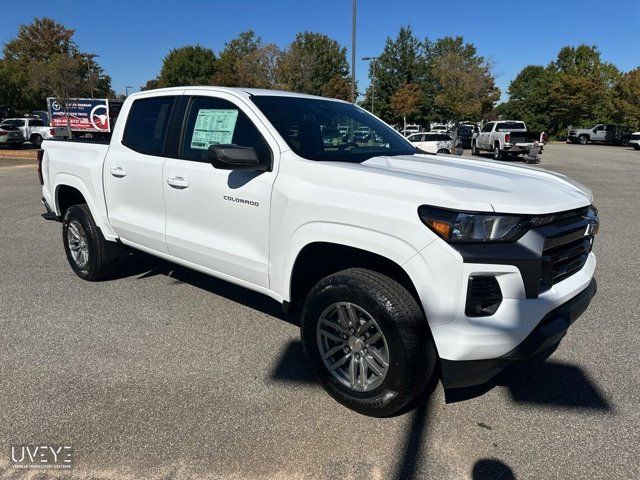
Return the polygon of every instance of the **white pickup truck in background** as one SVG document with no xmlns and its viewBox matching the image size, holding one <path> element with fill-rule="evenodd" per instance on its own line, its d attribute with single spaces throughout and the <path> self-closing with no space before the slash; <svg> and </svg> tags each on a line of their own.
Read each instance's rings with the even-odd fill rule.
<svg viewBox="0 0 640 480">
<path fill-rule="evenodd" d="M 540 153 L 543 147 L 540 143 L 541 134 L 528 131 L 525 123 L 521 121 L 515 121 L 508 120 L 504 121 L 496 121 L 488 122 L 479 133 L 474 133 L 471 142 L 472 155 L 477 155 L 483 151 L 487 151 L 492 152 L 494 160 L 501 160 L 503 156 L 508 154 L 512 155 L 529 154 L 532 148 L 540 148 Z"/>
<path fill-rule="evenodd" d="M 126 99 L 110 142 L 46 140 L 39 154 L 43 201 L 52 217 L 62 221 L 62 240 L 69 264 L 78 277 L 92 281 L 105 279 L 129 250 L 139 250 L 256 291 L 281 302 L 286 311 L 300 313 L 302 343 L 312 367 L 326 391 L 345 406 L 370 416 L 390 416 L 406 410 L 440 378 L 446 390 L 485 383 L 514 361 L 550 355 L 595 294 L 595 258 L 592 247 L 599 220 L 589 190 L 562 175 L 526 167 L 422 153 L 389 126 L 356 105 L 337 100 L 276 91 L 214 87 L 185 87 L 137 92 Z M 253 355 L 271 355 L 262 349 Z M 356 132 L 370 131 L 365 139 Z"/>
<path fill-rule="evenodd" d="M 68 127 L 52 127 L 46 126 L 42 119 L 37 117 L 19 117 L 17 118 L 8 118 L 3 120 L 0 125 L 11 125 L 17 127 L 23 134 L 25 141 L 29 142 L 38 149 L 45 139 L 59 138 L 63 139 L 72 137 Z"/>
</svg>

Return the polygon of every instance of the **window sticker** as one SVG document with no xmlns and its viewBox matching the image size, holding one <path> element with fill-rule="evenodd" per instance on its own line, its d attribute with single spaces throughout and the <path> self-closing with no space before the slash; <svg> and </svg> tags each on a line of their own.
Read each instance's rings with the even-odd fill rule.
<svg viewBox="0 0 640 480">
<path fill-rule="evenodd" d="M 195 124 L 191 142 L 191 149 L 196 149 L 207 150 L 211 145 L 218 144 L 231 144 L 238 115 L 238 110 L 234 109 L 199 109 Z"/>
</svg>

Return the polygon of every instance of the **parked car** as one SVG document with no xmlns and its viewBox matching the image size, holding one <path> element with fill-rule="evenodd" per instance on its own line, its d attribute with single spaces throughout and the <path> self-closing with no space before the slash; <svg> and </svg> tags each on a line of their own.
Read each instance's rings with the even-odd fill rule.
<svg viewBox="0 0 640 480">
<path fill-rule="evenodd" d="M 595 294 L 593 243 L 599 221 L 590 191 L 562 175 L 511 165 L 463 161 L 456 157 L 423 155 L 405 138 L 372 115 L 347 102 L 286 92 L 216 87 L 181 87 L 134 93 L 127 98 L 109 144 L 96 141 L 45 141 L 38 159 L 43 201 L 51 216 L 61 221 L 64 250 L 71 268 L 81 279 L 92 281 L 107 278 L 126 248 L 136 249 L 266 295 L 281 303 L 286 311 L 300 314 L 302 345 L 323 387 L 339 402 L 365 415 L 391 416 L 415 404 L 431 380 L 441 378 L 445 389 L 482 384 L 516 361 L 550 354 Z M 360 146 L 348 140 L 340 145 L 324 146 L 320 125 L 336 125 L 343 120 L 370 130 L 379 141 Z M 251 354 L 268 356 L 269 352 L 263 349 Z M 545 382 L 563 381 L 549 376 Z"/>
<path fill-rule="evenodd" d="M 0 145 L 4 145 L 12 147 L 16 147 L 22 144 L 25 140 L 24 135 L 21 130 L 17 126 L 9 124 L 0 124 Z"/>
<path fill-rule="evenodd" d="M 616 145 L 623 145 L 629 142 L 630 131 L 627 127 L 610 124 L 598 124 L 590 128 L 569 129 L 567 139 L 571 143 L 578 143 L 584 145 L 590 142 L 595 142 Z"/>
<path fill-rule="evenodd" d="M 422 131 L 422 127 L 418 124 L 407 124 L 402 130 L 404 130 L 404 135 L 407 136 L 412 135 L 410 134 L 416 133 Z"/>
<path fill-rule="evenodd" d="M 522 154 L 528 154 L 533 147 L 542 151 L 543 145 L 539 143 L 540 133 L 532 132 L 528 131 L 525 123 L 521 121 L 507 120 L 505 121 L 493 121 L 486 124 L 479 133 L 474 133 L 472 137 L 472 142 L 471 146 L 473 155 L 478 155 L 483 151 L 489 151 L 493 153 L 493 158 L 496 160 L 502 159 L 505 154 L 519 155 Z"/>
<path fill-rule="evenodd" d="M 370 140 L 371 136 L 371 129 L 368 127 L 358 127 L 355 131 L 353 140 L 356 142 L 366 142 Z"/>
<path fill-rule="evenodd" d="M 472 125 L 462 124 L 457 129 L 457 138 L 459 143 L 462 148 L 471 148 L 471 143 L 474 131 L 474 127 Z"/>
<path fill-rule="evenodd" d="M 23 142 L 27 141 L 39 149 L 44 139 L 59 138 L 70 138 L 70 130 L 66 127 L 51 127 L 45 126 L 44 122 L 39 118 L 35 117 L 24 117 L 20 118 L 10 118 L 3 120 L 0 126 L 11 125 L 16 127 L 22 132 L 23 138 Z"/>
<path fill-rule="evenodd" d="M 438 154 L 450 154 L 452 149 L 452 137 L 448 134 L 429 132 L 425 132 L 421 133 L 415 133 L 406 138 L 418 148 L 424 152 Z"/>
<path fill-rule="evenodd" d="M 448 126 L 443 124 L 434 124 L 433 126 L 432 124 L 430 131 L 434 133 L 448 133 L 450 130 Z"/>
<path fill-rule="evenodd" d="M 640 150 L 640 132 L 633 132 L 630 137 L 629 144 L 631 147 L 632 145 L 634 149 L 639 150 Z"/>
</svg>

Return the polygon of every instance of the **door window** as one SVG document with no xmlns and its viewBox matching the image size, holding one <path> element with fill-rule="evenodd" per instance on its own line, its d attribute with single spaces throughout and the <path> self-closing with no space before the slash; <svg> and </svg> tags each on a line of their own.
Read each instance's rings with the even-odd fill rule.
<svg viewBox="0 0 640 480">
<path fill-rule="evenodd" d="M 128 115 L 122 142 L 126 146 L 140 153 L 150 155 L 162 155 L 164 151 L 164 145 L 171 111 L 176 97 L 170 97 L 159 97 L 140 99 L 134 101 Z"/>
<path fill-rule="evenodd" d="M 31 126 L 37 127 L 44 126 L 44 122 L 40 119 L 31 119 L 28 121 L 28 125 Z"/>
<path fill-rule="evenodd" d="M 210 97 L 193 97 L 189 106 L 181 144 L 180 153 L 180 158 L 197 161 L 209 162 L 208 148 L 213 145 L 234 145 L 254 148 L 262 165 L 271 165 L 271 151 L 266 142 L 254 124 L 242 110 L 231 102 L 223 99 Z"/>
<path fill-rule="evenodd" d="M 482 132 L 491 132 L 491 131 L 493 127 L 494 123 L 491 122 L 484 126 L 484 129 L 483 127 Z"/>
</svg>

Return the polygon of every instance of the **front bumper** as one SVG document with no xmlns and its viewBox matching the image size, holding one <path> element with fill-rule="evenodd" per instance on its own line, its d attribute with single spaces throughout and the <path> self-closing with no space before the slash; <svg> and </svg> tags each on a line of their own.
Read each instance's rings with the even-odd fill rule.
<svg viewBox="0 0 640 480">
<path fill-rule="evenodd" d="M 597 290 L 596 280 L 592 279 L 588 287 L 570 300 L 548 313 L 524 340 L 509 352 L 496 358 L 489 359 L 462 361 L 456 361 L 441 359 L 442 384 L 446 389 L 470 387 L 486 383 L 510 365 L 516 362 L 550 354 L 554 351 L 573 322 L 586 310 Z"/>
</svg>

